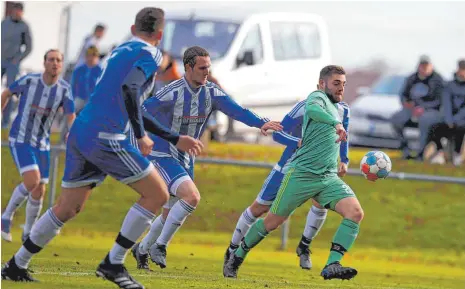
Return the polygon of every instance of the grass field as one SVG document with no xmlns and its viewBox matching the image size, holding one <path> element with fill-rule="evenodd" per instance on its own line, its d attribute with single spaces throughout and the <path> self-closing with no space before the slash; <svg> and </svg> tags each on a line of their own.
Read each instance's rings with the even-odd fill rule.
<svg viewBox="0 0 465 289">
<path fill-rule="evenodd" d="M 465 218 L 464 186 L 389 179 L 372 184 L 357 176 L 344 178 L 356 193 L 365 211 L 365 218 L 361 226 L 361 231 L 355 245 L 345 259 L 345 264 L 356 267 L 361 273 L 351 282 L 324 281 L 318 276 L 327 256 L 330 241 L 341 219 L 331 212 L 323 229 L 313 244 L 314 271 L 303 271 L 297 265 L 297 257 L 293 253 L 304 224 L 309 205 L 305 205 L 296 212 L 291 221 L 289 246 L 286 252 L 278 251 L 280 232 L 274 232 L 252 252 L 241 269 L 239 280 L 223 280 L 221 273 L 222 255 L 229 241 L 230 235 L 240 214 L 254 200 L 269 170 L 213 165 L 197 165 L 195 173 L 197 183 L 202 195 L 201 203 L 196 211 L 187 221 L 174 240 L 168 251 L 168 268 L 163 270 L 154 267 L 154 272 L 142 273 L 135 271 L 133 257 L 128 257 L 128 268 L 149 288 L 465 288 L 465 228 L 462 223 Z M 32 267 L 44 284 L 30 285 L 2 282 L 3 288 L 114 288 L 112 284 L 101 281 L 93 276 L 93 270 L 110 247 L 128 209 L 137 198 L 128 188 L 108 178 L 102 186 L 95 190 L 84 211 L 63 229 L 61 235 L 32 262 Z M 209 156 L 274 162 L 278 158 L 282 148 L 250 145 L 224 145 L 212 144 L 205 154 Z M 399 171 L 443 175 L 465 176 L 465 170 L 447 166 L 432 166 L 398 160 L 398 152 L 387 151 L 393 160 L 394 171 Z M 19 179 L 8 150 L 2 148 L 2 209 Z M 24 210 L 20 208 L 15 219 L 14 243 L 2 243 L 2 262 L 6 261 L 19 247 L 19 226 L 24 220 Z M 361 158 L 367 150 L 352 149 L 350 155 L 352 167 L 356 167 Z M 59 175 L 62 175 L 63 166 L 61 161 Z"/>
</svg>

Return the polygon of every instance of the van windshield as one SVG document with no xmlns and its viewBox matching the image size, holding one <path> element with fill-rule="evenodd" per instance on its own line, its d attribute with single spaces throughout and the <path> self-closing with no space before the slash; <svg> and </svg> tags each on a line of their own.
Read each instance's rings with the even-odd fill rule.
<svg viewBox="0 0 465 289">
<path fill-rule="evenodd" d="M 196 20 L 166 19 L 163 37 L 160 46 L 163 50 L 168 51 L 175 59 L 181 59 L 184 52 L 189 46 L 199 46 L 205 48 L 209 53 L 212 60 L 219 58 L 225 55 L 239 27 L 239 24 L 235 23 L 212 20 Z"/>
</svg>

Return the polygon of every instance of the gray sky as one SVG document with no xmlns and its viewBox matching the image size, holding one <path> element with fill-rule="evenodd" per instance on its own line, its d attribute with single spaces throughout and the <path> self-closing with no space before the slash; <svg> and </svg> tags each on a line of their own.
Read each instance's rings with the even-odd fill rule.
<svg viewBox="0 0 465 289">
<path fill-rule="evenodd" d="M 75 58 L 84 37 L 91 32 L 97 22 L 104 22 L 109 29 L 101 44 L 108 47 L 119 42 L 128 34 L 135 15 L 140 8 L 151 5 L 158 5 L 165 10 L 167 14 L 196 10 L 213 15 L 220 14 L 248 14 L 256 12 L 288 11 L 309 12 L 321 15 L 328 23 L 331 48 L 334 63 L 350 68 L 365 64 L 373 58 L 384 58 L 394 67 L 403 72 L 411 72 L 415 67 L 420 54 L 429 54 L 439 72 L 449 78 L 455 68 L 458 58 L 465 58 L 465 21 L 463 17 L 465 2 L 399 2 L 395 1 L 357 2 L 259 2 L 252 1 L 242 2 L 235 1 L 209 2 L 152 1 L 148 2 L 90 2 L 73 2 L 71 28 L 70 56 Z M 25 19 L 35 23 L 34 31 L 49 29 L 53 35 L 58 34 L 60 27 L 49 15 L 59 15 L 61 8 L 66 2 L 54 2 L 52 9 L 50 4 L 46 6 L 35 2 L 26 2 Z M 35 50 L 24 63 L 33 67 L 41 66 L 41 55 L 50 44 L 40 42 L 42 37 L 36 33 Z"/>
</svg>

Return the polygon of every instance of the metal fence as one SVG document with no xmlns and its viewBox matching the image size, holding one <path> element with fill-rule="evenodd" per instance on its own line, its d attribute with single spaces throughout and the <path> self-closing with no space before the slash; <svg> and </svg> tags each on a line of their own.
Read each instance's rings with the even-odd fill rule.
<svg viewBox="0 0 465 289">
<path fill-rule="evenodd" d="M 391 172 L 388 177 L 392 179 L 419 181 L 436 182 L 465 185 L 465 178 L 445 176 L 441 176 L 418 174 L 399 172 Z M 53 206 L 56 194 L 57 176 L 58 171 L 59 155 L 66 150 L 65 146 L 51 146 L 51 152 L 50 157 L 51 161 L 50 168 L 50 182 L 48 198 L 48 205 L 49 207 Z M 203 157 L 195 159 L 197 163 L 243 166 L 246 167 L 271 169 L 274 167 L 275 163 L 236 160 L 215 158 L 206 158 Z M 282 240 L 281 247 L 282 249 L 286 248 L 287 244 L 289 229 L 289 220 L 282 227 Z M 362 176 L 359 170 L 349 168 L 347 174 L 355 176 Z M 2 142 L 2 147 L 9 146 L 8 142 Z"/>
</svg>

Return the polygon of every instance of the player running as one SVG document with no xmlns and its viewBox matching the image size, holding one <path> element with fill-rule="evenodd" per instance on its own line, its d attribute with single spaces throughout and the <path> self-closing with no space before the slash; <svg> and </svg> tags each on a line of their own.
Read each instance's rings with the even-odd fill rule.
<svg viewBox="0 0 465 289">
<path fill-rule="evenodd" d="M 186 75 L 182 78 L 173 82 L 144 102 L 143 106 L 148 112 L 174 131 L 199 139 L 203 132 L 210 116 L 213 112 L 219 110 L 236 120 L 240 121 L 252 127 L 260 128 L 264 135 L 268 129 L 281 130 L 282 126 L 277 122 L 269 121 L 240 106 L 235 102 L 220 88 L 214 83 L 207 81 L 211 64 L 209 53 L 201 47 L 195 46 L 187 49 L 184 54 L 183 61 Z M 196 208 L 200 200 L 200 193 L 193 181 L 194 177 L 194 158 L 185 153 L 178 150 L 168 142 L 152 134 L 152 139 L 155 144 L 149 158 L 159 171 L 168 186 L 170 195 L 177 197 L 171 199 L 169 203 L 164 206 L 164 213 L 154 221 L 148 234 L 140 244 L 136 244 L 133 249 L 133 255 L 137 261 L 137 267 L 141 269 L 148 269 L 148 258 L 150 253 L 151 260 L 162 268 L 166 268 L 166 247 L 177 231 L 187 218 Z"/>
<path fill-rule="evenodd" d="M 27 74 L 10 85 L 2 94 L 1 105 L 4 110 L 10 98 L 14 94 L 18 95 L 20 101 L 18 111 L 9 134 L 10 149 L 17 168 L 22 176 L 23 181 L 15 188 L 7 206 L 1 217 L 1 235 L 4 241 L 12 242 L 11 225 L 16 210 L 28 199 L 26 207 L 26 218 L 22 236 L 22 241 L 26 240 L 41 211 L 46 185 L 49 179 L 50 151 L 50 133 L 52 124 L 59 108 L 63 107 L 64 112 L 67 116 L 67 124 L 70 128 L 75 118 L 73 98 L 70 85 L 64 80 L 60 78 L 63 64 L 63 54 L 54 48 L 46 52 L 44 56 L 44 73 Z"/>
<path fill-rule="evenodd" d="M 266 179 L 255 201 L 241 214 L 232 237 L 230 245 L 226 251 L 224 261 L 225 263 L 229 259 L 230 253 L 234 251 L 238 248 L 241 241 L 249 229 L 256 221 L 260 217 L 269 211 L 272 203 L 275 199 L 279 188 L 285 173 L 284 168 L 300 145 L 302 134 L 302 124 L 304 116 L 306 99 L 296 104 L 292 110 L 284 117 L 281 123 L 283 127 L 283 131 L 273 132 L 273 139 L 277 142 L 286 146 L 286 147 L 279 161 L 272 170 Z M 322 227 L 327 215 L 327 210 L 319 205 L 317 202 L 313 201 L 313 205 L 309 211 L 307 216 L 307 220 L 301 240 L 297 247 L 296 252 L 300 260 L 300 267 L 303 269 L 311 269 L 312 265 L 310 257 L 310 243 Z M 338 170 L 338 176 L 343 177 L 346 173 L 349 160 L 348 157 L 348 141 L 343 141 L 340 147 L 340 162 Z M 343 102 L 336 103 L 339 116 L 346 131 L 348 131 L 349 119 L 349 108 L 347 104 Z"/>
<path fill-rule="evenodd" d="M 93 188 L 99 184 L 109 175 L 121 182 L 128 185 L 141 195 L 139 201 L 131 207 L 124 220 L 121 229 L 111 250 L 97 268 L 96 275 L 117 284 L 121 288 L 144 288 L 128 272 L 123 264 L 128 250 L 148 227 L 155 216 L 154 214 L 168 199 L 168 189 L 151 162 L 143 156 L 150 154 L 153 143 L 145 133 L 144 126 L 149 130 L 160 135 L 184 151 L 193 150 L 196 154 L 200 149 L 199 141 L 172 132 L 147 115 L 143 117 L 139 101 L 153 86 L 156 71 L 161 61 L 161 52 L 155 47 L 161 39 L 164 25 L 164 13 L 162 9 L 148 7 L 143 9 L 137 14 L 131 30 L 135 38 L 114 49 L 105 66 L 88 103 L 78 116 L 71 129 L 67 144 L 65 170 L 62 185 L 62 192 L 55 206 L 47 211 L 37 222 L 21 248 L 5 266 L 2 270 L 2 279 L 17 281 L 36 281 L 27 269 L 32 256 L 40 252 L 59 232 L 65 223 L 81 211 Z M 134 130 L 140 151 L 133 146 L 125 134 L 131 125 Z"/>
<path fill-rule="evenodd" d="M 243 239 L 238 249 L 232 253 L 223 268 L 224 277 L 237 277 L 237 272 L 248 252 L 272 231 L 279 227 L 303 203 L 312 198 L 324 207 L 337 212 L 344 218 L 333 239 L 328 261 L 320 275 L 325 279 L 351 279 L 358 273 L 355 269 L 341 266 L 340 262 L 345 252 L 350 249 L 359 232 L 359 224 L 364 216 L 361 206 L 350 187 L 337 176 L 337 161 L 340 142 L 346 140 L 347 134 L 339 117 L 336 104 L 342 100 L 346 81 L 345 72 L 342 67 L 332 65 L 323 68 L 320 72 L 319 86 L 320 90 L 312 92 L 307 99 L 303 123 L 303 132 L 302 145 L 297 151 L 292 160 L 268 215 L 254 223 Z"/>
</svg>

